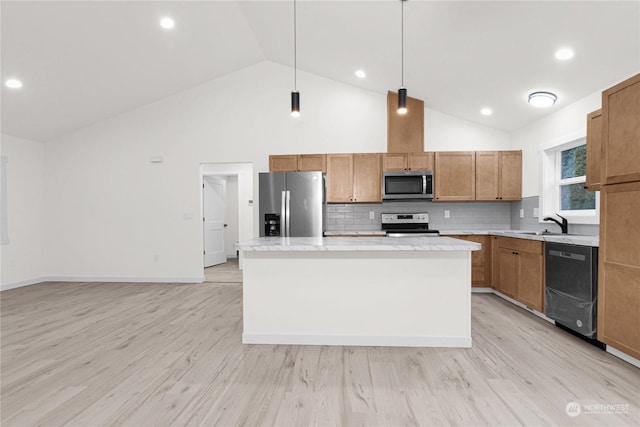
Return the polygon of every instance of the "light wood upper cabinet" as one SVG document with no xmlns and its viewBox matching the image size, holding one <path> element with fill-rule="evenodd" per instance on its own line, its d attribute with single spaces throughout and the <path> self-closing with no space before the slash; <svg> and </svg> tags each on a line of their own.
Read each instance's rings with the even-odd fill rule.
<svg viewBox="0 0 640 427">
<path fill-rule="evenodd" d="M 522 196 L 522 151 L 499 151 L 499 196 L 500 200 L 521 200 Z"/>
<path fill-rule="evenodd" d="M 353 202 L 382 202 L 381 185 L 382 187 L 382 161 L 381 154 L 376 153 L 372 154 L 353 154 Z"/>
<path fill-rule="evenodd" d="M 607 90 L 602 93 L 602 152 L 604 156 L 602 167 L 602 184 L 609 184 L 640 181 L 640 74 L 639 74 Z"/>
<path fill-rule="evenodd" d="M 408 110 L 406 114 L 401 115 L 397 113 L 397 93 L 389 91 L 387 98 L 387 124 L 388 136 L 387 153 L 399 153 L 424 152 L 424 101 L 415 98 L 408 97 L 407 106 Z"/>
<path fill-rule="evenodd" d="M 435 152 L 423 152 L 421 153 L 408 153 L 408 169 L 418 171 L 434 171 L 435 161 Z"/>
<path fill-rule="evenodd" d="M 435 174 L 434 178 L 435 182 L 435 201 L 462 201 L 475 200 L 475 152 L 435 152 Z"/>
<path fill-rule="evenodd" d="M 269 172 L 293 172 L 297 171 L 298 165 L 298 155 L 269 155 Z"/>
<path fill-rule="evenodd" d="M 304 172 L 307 171 L 317 171 L 326 172 L 326 154 L 305 154 L 298 156 L 298 171 Z"/>
<path fill-rule="evenodd" d="M 365 154 L 327 154 L 327 203 L 342 203 L 363 202 L 377 203 L 382 201 L 381 189 L 382 173 L 382 156 L 378 153 Z"/>
<path fill-rule="evenodd" d="M 408 157 L 407 153 L 383 153 L 383 171 L 402 171 L 407 170 Z"/>
<path fill-rule="evenodd" d="M 640 181 L 636 182 L 601 186 L 601 210 L 599 259 L 597 335 L 599 340 L 640 360 L 640 244 L 640 222 L 638 214 L 640 210 Z"/>
<path fill-rule="evenodd" d="M 327 161 L 326 184 L 326 194 L 327 202 L 332 203 L 349 203 L 353 201 L 353 154 L 327 154 Z"/>
<path fill-rule="evenodd" d="M 435 153 L 431 152 L 423 152 L 421 153 L 383 153 L 383 171 L 403 171 L 407 170 L 422 171 L 434 171 L 434 161 Z"/>
<path fill-rule="evenodd" d="M 476 152 L 476 195 L 475 200 L 485 200 L 489 201 L 502 200 L 521 200 L 522 155 L 521 151 L 483 151 L 481 152 Z"/>
<path fill-rule="evenodd" d="M 306 154 L 302 155 L 269 155 L 269 172 L 276 172 L 317 171 L 326 172 L 326 154 Z"/>
<path fill-rule="evenodd" d="M 594 192 L 600 190 L 601 180 L 602 139 L 602 110 L 600 109 L 587 115 L 587 123 L 586 164 L 586 188 Z"/>
</svg>

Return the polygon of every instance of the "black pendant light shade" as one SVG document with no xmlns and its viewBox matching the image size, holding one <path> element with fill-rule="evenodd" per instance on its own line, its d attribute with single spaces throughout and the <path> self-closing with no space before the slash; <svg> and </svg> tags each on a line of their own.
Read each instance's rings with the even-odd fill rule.
<svg viewBox="0 0 640 427">
<path fill-rule="evenodd" d="M 292 91 L 291 94 L 291 115 L 294 117 L 299 117 L 300 115 L 300 93 L 297 91 Z"/>
<path fill-rule="evenodd" d="M 406 114 L 407 112 L 407 89 L 403 87 L 398 90 L 398 113 L 401 114 Z"/>
</svg>

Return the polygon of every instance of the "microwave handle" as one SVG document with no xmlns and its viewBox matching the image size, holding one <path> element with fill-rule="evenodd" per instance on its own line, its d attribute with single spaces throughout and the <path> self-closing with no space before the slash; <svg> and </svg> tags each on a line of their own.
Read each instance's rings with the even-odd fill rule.
<svg viewBox="0 0 640 427">
<path fill-rule="evenodd" d="M 422 183 L 423 189 L 422 194 L 427 194 L 427 179 L 426 175 L 422 175 Z"/>
</svg>

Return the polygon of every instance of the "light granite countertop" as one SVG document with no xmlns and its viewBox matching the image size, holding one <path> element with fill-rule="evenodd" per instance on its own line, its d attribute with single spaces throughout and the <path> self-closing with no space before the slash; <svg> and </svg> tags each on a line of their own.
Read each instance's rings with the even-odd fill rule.
<svg viewBox="0 0 640 427">
<path fill-rule="evenodd" d="M 526 232 L 534 233 L 534 231 L 526 230 L 439 230 L 440 236 L 465 235 L 492 235 L 531 240 L 570 244 L 597 247 L 599 246 L 599 236 L 586 235 L 558 234 L 548 234 L 544 235 L 528 234 L 521 234 Z M 376 235 L 385 236 L 384 232 L 380 230 L 372 230 L 368 231 L 334 231 L 326 232 L 325 235 L 330 236 L 353 235 Z"/>
<path fill-rule="evenodd" d="M 401 238 L 379 237 L 363 238 L 355 237 L 333 238 L 311 237 L 263 237 L 239 242 L 235 245 L 237 250 L 246 251 L 367 251 L 476 251 L 481 249 L 481 244 L 444 237 L 417 237 Z"/>
</svg>

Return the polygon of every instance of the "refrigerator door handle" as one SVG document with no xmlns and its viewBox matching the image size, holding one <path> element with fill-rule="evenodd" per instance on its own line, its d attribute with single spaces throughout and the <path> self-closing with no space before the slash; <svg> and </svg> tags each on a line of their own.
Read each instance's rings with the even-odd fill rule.
<svg viewBox="0 0 640 427">
<path fill-rule="evenodd" d="M 285 218 L 286 236 L 290 238 L 290 191 L 286 191 L 286 207 Z"/>
<path fill-rule="evenodd" d="M 281 208 L 280 223 L 285 226 L 286 216 L 286 191 L 282 191 L 281 194 Z M 280 236 L 286 236 L 287 232 L 286 227 L 285 228 L 281 230 Z"/>
</svg>

